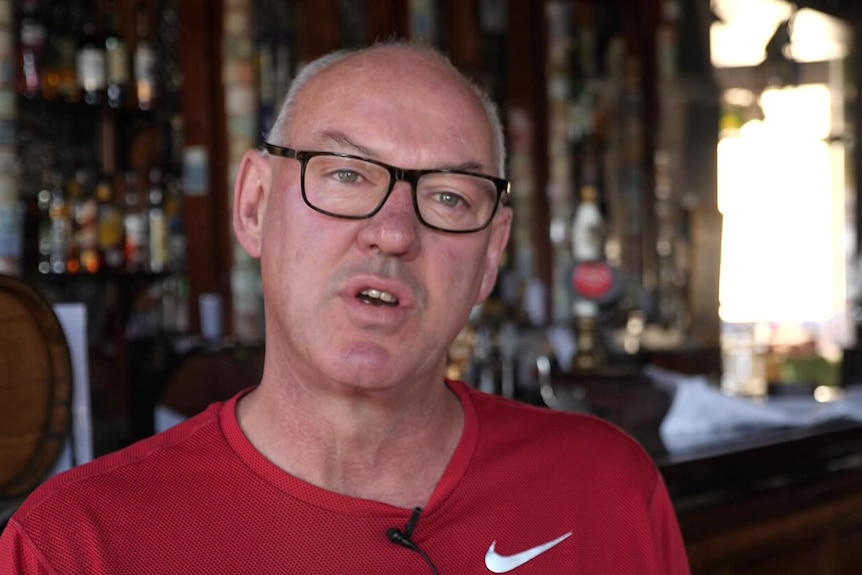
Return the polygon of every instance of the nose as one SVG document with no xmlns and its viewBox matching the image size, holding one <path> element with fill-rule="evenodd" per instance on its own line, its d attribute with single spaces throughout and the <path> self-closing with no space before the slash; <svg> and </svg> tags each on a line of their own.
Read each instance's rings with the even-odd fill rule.
<svg viewBox="0 0 862 575">
<path fill-rule="evenodd" d="M 359 237 L 360 242 L 367 248 L 379 250 L 382 254 L 393 255 L 406 255 L 415 251 L 418 246 L 419 229 L 422 225 L 418 218 L 414 208 L 410 183 L 399 179 L 381 209 L 373 216 L 363 221 Z"/>
</svg>

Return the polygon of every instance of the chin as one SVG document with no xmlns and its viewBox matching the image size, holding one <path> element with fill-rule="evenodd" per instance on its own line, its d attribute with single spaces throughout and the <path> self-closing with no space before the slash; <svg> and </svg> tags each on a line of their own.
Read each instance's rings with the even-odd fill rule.
<svg viewBox="0 0 862 575">
<path fill-rule="evenodd" d="M 404 364 L 403 357 L 394 354 L 384 353 L 358 354 L 353 352 L 339 358 L 330 364 L 331 368 L 327 371 L 332 375 L 333 380 L 340 382 L 346 387 L 358 390 L 375 391 L 383 391 L 404 386 L 405 382 L 415 381 L 420 378 L 423 371 L 427 371 L 427 366 Z"/>
</svg>

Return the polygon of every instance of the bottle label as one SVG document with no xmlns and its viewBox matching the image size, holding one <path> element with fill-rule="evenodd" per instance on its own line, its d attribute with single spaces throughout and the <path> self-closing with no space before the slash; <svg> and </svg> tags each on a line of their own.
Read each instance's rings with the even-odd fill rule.
<svg viewBox="0 0 862 575">
<path fill-rule="evenodd" d="M 168 261 L 168 243 L 167 224 L 162 213 L 154 210 L 150 215 L 149 240 L 149 252 L 150 260 L 149 262 L 150 270 L 154 272 L 161 272 L 166 268 Z"/>
<path fill-rule="evenodd" d="M 146 259 L 145 255 L 146 243 L 146 224 L 144 219 L 141 214 L 127 214 L 124 219 L 125 237 L 125 258 L 128 266 L 132 269 L 141 269 Z"/>
<path fill-rule="evenodd" d="M 121 245 L 122 237 L 122 224 L 119 212 L 116 210 L 104 211 L 99 220 L 98 242 L 101 249 L 105 250 L 115 248 Z"/>
<path fill-rule="evenodd" d="M 54 200 L 51 205 L 50 212 L 51 223 L 50 240 L 50 268 L 53 273 L 62 273 L 66 271 L 66 267 L 69 257 L 71 245 L 71 224 L 67 208 L 63 201 Z"/>
<path fill-rule="evenodd" d="M 77 241 L 81 249 L 95 249 L 98 244 L 98 214 L 96 202 L 93 200 L 85 200 L 75 205 L 75 224 Z"/>
<path fill-rule="evenodd" d="M 99 216 L 98 231 L 98 242 L 99 248 L 103 255 L 106 267 L 114 269 L 121 267 L 123 260 L 122 246 L 123 236 L 123 224 L 120 211 L 109 206 L 103 207 Z"/>
<path fill-rule="evenodd" d="M 135 51 L 134 64 L 134 72 L 136 80 L 138 102 L 141 107 L 149 107 L 152 103 L 155 97 L 156 69 L 156 62 L 157 60 L 155 51 L 149 45 L 139 45 Z"/>
<path fill-rule="evenodd" d="M 572 252 L 576 261 L 587 261 L 601 259 L 603 254 L 603 242 L 604 228 L 601 214 L 596 204 L 583 202 L 577 208 L 572 228 Z"/>
<path fill-rule="evenodd" d="M 21 29 L 21 44 L 26 47 L 36 49 L 44 47 L 46 36 L 46 30 L 43 24 L 33 21 L 23 21 Z"/>
<path fill-rule="evenodd" d="M 119 85 L 127 85 L 129 81 L 129 71 L 126 47 L 122 42 L 116 41 L 106 51 L 107 75 L 107 83 Z"/>
<path fill-rule="evenodd" d="M 45 82 L 45 97 L 51 99 L 58 97 L 64 100 L 77 101 L 78 92 L 76 52 L 76 48 L 73 38 L 62 37 L 50 37 L 52 48 L 52 56 L 49 61 Z"/>
<path fill-rule="evenodd" d="M 84 48 L 79 52 L 77 62 L 78 80 L 81 87 L 88 92 L 93 92 L 101 90 L 106 87 L 106 78 L 105 57 L 104 52 L 95 48 Z"/>
</svg>

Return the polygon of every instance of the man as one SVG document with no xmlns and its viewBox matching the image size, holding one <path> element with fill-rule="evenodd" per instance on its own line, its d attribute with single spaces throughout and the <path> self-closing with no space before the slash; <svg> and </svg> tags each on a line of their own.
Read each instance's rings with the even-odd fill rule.
<svg viewBox="0 0 862 575">
<path fill-rule="evenodd" d="M 505 204 L 503 137 L 493 106 L 437 52 L 407 44 L 387 44 L 354 53 L 339 53 L 310 64 L 294 82 L 264 151 L 246 154 L 237 177 L 233 222 L 237 239 L 252 256 L 260 258 L 267 323 L 265 367 L 260 385 L 166 432 L 46 483 L 19 509 L 0 541 L 0 568 L 12 573 L 292 573 L 430 573 L 467 574 L 610 573 L 672 575 L 689 573 L 673 510 L 659 473 L 644 451 L 620 431 L 595 418 L 530 407 L 444 380 L 446 352 L 474 305 L 489 296 L 509 234 L 511 213 Z"/>
</svg>

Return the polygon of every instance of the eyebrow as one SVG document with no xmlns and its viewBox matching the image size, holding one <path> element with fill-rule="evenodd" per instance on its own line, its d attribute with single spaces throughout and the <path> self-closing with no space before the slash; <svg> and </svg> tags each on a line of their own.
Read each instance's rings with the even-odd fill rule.
<svg viewBox="0 0 862 575">
<path fill-rule="evenodd" d="M 321 134 L 324 138 L 331 140 L 336 143 L 351 148 L 358 155 L 362 155 L 373 158 L 376 157 L 372 150 L 360 144 L 353 141 L 345 134 L 339 131 L 326 131 Z"/>
<path fill-rule="evenodd" d="M 360 155 L 372 159 L 379 159 L 379 156 L 372 150 L 352 140 L 345 134 L 339 131 L 325 131 L 320 134 L 326 139 L 331 140 L 337 144 L 351 148 L 356 155 Z M 475 172 L 481 172 L 484 168 L 479 162 L 473 161 L 468 161 L 458 164 L 445 164 L 437 167 L 434 169 L 453 170 Z"/>
</svg>

